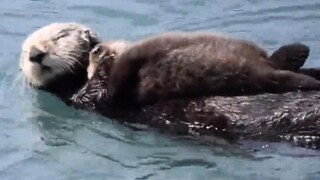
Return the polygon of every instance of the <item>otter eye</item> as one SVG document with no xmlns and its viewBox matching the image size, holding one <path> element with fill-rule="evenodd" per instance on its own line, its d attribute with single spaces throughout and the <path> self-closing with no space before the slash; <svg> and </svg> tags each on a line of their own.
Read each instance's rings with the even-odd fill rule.
<svg viewBox="0 0 320 180">
<path fill-rule="evenodd" d="M 56 42 L 60 39 L 65 37 L 69 35 L 70 34 L 69 30 L 62 30 L 62 31 L 58 33 L 55 37 L 52 38 L 53 41 Z"/>
</svg>

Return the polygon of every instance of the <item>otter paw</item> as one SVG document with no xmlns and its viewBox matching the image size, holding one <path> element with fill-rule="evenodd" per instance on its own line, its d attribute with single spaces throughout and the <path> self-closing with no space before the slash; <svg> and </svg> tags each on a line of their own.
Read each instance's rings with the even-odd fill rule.
<svg viewBox="0 0 320 180">
<path fill-rule="evenodd" d="M 100 44 L 96 46 L 91 50 L 91 52 L 90 53 L 92 57 L 96 57 L 97 58 L 93 58 L 94 62 L 97 63 L 101 61 L 102 60 L 115 60 L 117 58 L 116 55 L 115 51 L 110 48 Z"/>
</svg>

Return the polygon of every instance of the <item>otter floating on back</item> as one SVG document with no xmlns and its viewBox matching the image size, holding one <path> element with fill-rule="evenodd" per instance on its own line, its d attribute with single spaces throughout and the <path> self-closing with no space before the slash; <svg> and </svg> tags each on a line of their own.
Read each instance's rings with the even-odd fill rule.
<svg viewBox="0 0 320 180">
<path fill-rule="evenodd" d="M 264 94 L 249 96 L 223 97 L 218 96 L 212 97 L 184 98 L 164 101 L 137 109 L 117 109 L 109 106 L 108 101 L 109 96 L 108 88 L 110 81 L 110 74 L 105 67 L 107 61 L 100 62 L 92 78 L 88 82 L 86 72 L 89 62 L 89 52 L 99 41 L 92 31 L 81 25 L 74 25 L 66 23 L 60 23 L 41 28 L 28 37 L 23 47 L 23 53 L 21 61 L 21 69 L 27 81 L 35 87 L 53 93 L 66 102 L 76 107 L 95 111 L 106 116 L 130 123 L 143 123 L 167 132 L 182 134 L 218 136 L 229 139 L 258 139 L 274 141 L 285 140 L 301 146 L 320 148 L 320 140 L 319 102 L 318 92 L 311 91 L 301 92 L 290 92 L 282 94 Z M 320 73 L 319 69 L 303 69 L 298 71 L 319 78 Z M 60 58 L 52 58 L 56 52 L 59 52 Z M 55 65 L 50 61 L 57 61 Z M 51 48 L 38 48 L 51 46 Z M 58 50 L 63 48 L 63 53 Z M 70 83 L 70 79 L 76 81 Z M 40 52 L 34 49 L 35 46 Z M 41 41 L 42 45 L 37 45 Z"/>
</svg>

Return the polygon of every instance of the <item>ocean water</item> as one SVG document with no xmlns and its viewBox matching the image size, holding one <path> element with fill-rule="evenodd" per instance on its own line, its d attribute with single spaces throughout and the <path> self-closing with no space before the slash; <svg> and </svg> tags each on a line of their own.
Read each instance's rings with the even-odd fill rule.
<svg viewBox="0 0 320 180">
<path fill-rule="evenodd" d="M 94 29 L 105 39 L 137 39 L 160 32 L 177 30 L 192 31 L 216 31 L 230 34 L 236 37 L 247 38 L 260 44 L 271 52 L 283 44 L 299 41 L 311 46 L 311 53 L 306 66 L 320 66 L 320 0 L 271 0 L 267 1 L 253 0 L 232 1 L 218 0 L 104 0 L 97 1 L 80 0 L 0 0 L 0 180 L 31 180 L 53 179 L 61 180 L 76 179 L 232 179 L 320 179 L 320 151 L 294 147 L 284 143 L 252 142 L 242 142 L 232 145 L 223 143 L 207 144 L 196 141 L 163 135 L 151 130 L 141 131 L 134 131 L 117 123 L 90 113 L 73 109 L 64 105 L 61 101 L 49 94 L 32 90 L 24 84 L 18 72 L 19 57 L 21 44 L 28 34 L 40 27 L 56 21 L 72 21 L 84 23 Z"/>
</svg>

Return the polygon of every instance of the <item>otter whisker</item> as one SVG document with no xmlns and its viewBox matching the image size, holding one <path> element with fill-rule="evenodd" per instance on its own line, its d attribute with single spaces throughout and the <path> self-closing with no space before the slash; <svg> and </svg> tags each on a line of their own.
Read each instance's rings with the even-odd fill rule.
<svg viewBox="0 0 320 180">
<path fill-rule="evenodd" d="M 70 73 L 74 73 L 74 70 L 70 68 L 71 67 L 65 64 L 67 63 L 62 63 L 60 64 L 62 68 L 63 67 L 66 71 L 72 72 Z M 65 61 L 64 60 L 64 62 L 65 62 Z"/>
<path fill-rule="evenodd" d="M 71 68 L 76 69 L 75 65 L 67 59 L 62 59 L 62 61 L 70 66 L 69 68 Z"/>
<path fill-rule="evenodd" d="M 61 62 L 62 61 L 59 65 L 61 67 L 63 67 L 63 69 L 72 73 L 75 73 L 76 68 L 77 69 L 75 65 L 71 62 L 70 61 L 72 60 L 65 58 L 61 58 Z"/>
<path fill-rule="evenodd" d="M 78 53 L 80 52 L 70 52 L 62 51 L 62 54 L 66 54 L 74 56 L 77 58 L 79 58 L 80 57 L 82 52 Z"/>
<path fill-rule="evenodd" d="M 63 72 L 64 71 L 71 72 L 72 73 L 74 72 L 70 69 L 69 69 L 67 65 L 65 65 L 64 61 L 63 61 L 59 63 L 57 69 L 58 67 L 58 70 Z"/>
<path fill-rule="evenodd" d="M 76 52 L 88 53 L 89 51 L 86 49 L 84 49 L 79 47 L 75 49 L 78 50 Z"/>
<path fill-rule="evenodd" d="M 77 60 L 78 59 L 80 58 L 78 57 L 74 57 L 71 55 L 69 54 L 71 53 L 67 53 L 62 55 L 56 55 L 62 58 L 63 56 L 64 58 L 64 59 L 72 61 L 77 63 L 82 66 L 84 65 L 80 64 L 82 63 Z"/>
<path fill-rule="evenodd" d="M 64 66 L 60 65 L 57 67 L 57 70 L 63 72 L 63 71 L 67 71 L 68 73 L 69 69 L 68 71 Z"/>
<path fill-rule="evenodd" d="M 76 68 L 70 61 L 76 62 L 83 67 L 83 65 L 78 61 L 70 56 L 67 56 L 65 57 L 58 54 L 57 55 L 58 57 L 70 66 L 72 66 L 73 69 L 77 69 Z"/>
<path fill-rule="evenodd" d="M 62 51 L 62 53 L 71 55 L 76 57 L 79 58 L 85 54 L 88 54 L 88 51 L 86 50 L 76 49 L 73 51 L 68 52 L 66 51 Z"/>
<path fill-rule="evenodd" d="M 65 58 L 79 64 L 80 66 L 84 67 L 82 63 L 80 62 L 75 58 L 71 56 L 68 56 Z"/>
</svg>

